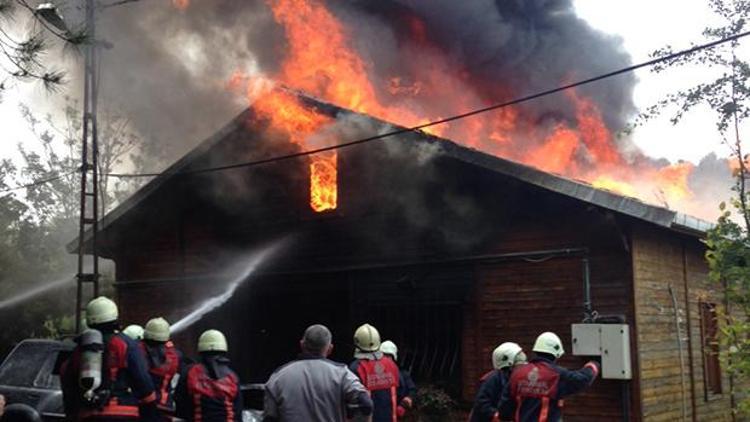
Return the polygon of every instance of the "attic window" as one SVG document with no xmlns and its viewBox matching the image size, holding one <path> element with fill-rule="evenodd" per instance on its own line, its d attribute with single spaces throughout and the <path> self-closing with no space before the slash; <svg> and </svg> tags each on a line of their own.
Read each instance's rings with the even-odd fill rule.
<svg viewBox="0 0 750 422">
<path fill-rule="evenodd" d="M 310 206 L 316 212 L 323 212 L 336 209 L 338 204 L 337 156 L 337 151 L 332 151 L 312 155 L 310 163 Z"/>
</svg>

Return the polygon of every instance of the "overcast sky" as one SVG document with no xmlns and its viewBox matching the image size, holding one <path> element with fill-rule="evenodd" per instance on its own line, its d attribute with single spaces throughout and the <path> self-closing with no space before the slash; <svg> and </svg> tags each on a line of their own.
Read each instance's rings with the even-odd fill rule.
<svg viewBox="0 0 750 422">
<path fill-rule="evenodd" d="M 709 23 L 710 13 L 706 6 L 706 0 L 574 0 L 579 14 L 593 26 L 605 32 L 621 36 L 635 63 L 647 59 L 651 51 L 666 44 L 671 44 L 678 49 L 686 47 L 693 40 L 699 40 L 702 29 Z M 705 155 L 713 151 L 724 157 L 727 153 L 726 148 L 722 146 L 714 128 L 713 118 L 707 110 L 697 110 L 686 117 L 684 122 L 676 127 L 672 126 L 666 117 L 650 123 L 636 131 L 634 139 L 647 155 L 658 158 L 664 157 L 672 161 L 685 160 L 696 162 Z M 37 84 L 22 84 L 5 94 L 0 105 L 0 126 L 3 136 L 0 145 L 0 158 L 15 157 L 16 143 L 28 141 L 30 134 L 18 111 L 18 103 L 23 102 L 30 104 L 39 114 L 54 110 L 53 102 L 59 102 L 60 96 L 51 97 Z M 641 108 L 652 104 L 671 90 L 689 85 L 701 77 L 701 72 L 696 69 L 687 69 L 656 76 L 645 70 L 638 73 L 639 81 L 634 95 L 636 103 Z M 80 61 L 72 64 L 80 66 Z M 77 93 L 67 93 L 77 97 Z"/>
</svg>

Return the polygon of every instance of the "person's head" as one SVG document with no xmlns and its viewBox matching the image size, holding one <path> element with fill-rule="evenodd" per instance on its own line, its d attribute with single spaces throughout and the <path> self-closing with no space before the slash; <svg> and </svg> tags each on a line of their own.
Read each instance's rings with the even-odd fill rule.
<svg viewBox="0 0 750 422">
<path fill-rule="evenodd" d="M 333 352 L 332 336 L 331 332 L 326 326 L 319 324 L 309 326 L 304 332 L 302 338 L 300 341 L 300 346 L 303 352 L 315 356 L 327 357 Z"/>
<path fill-rule="evenodd" d="M 42 422 L 42 419 L 39 413 L 32 407 L 28 405 L 20 403 L 14 403 L 6 406 L 0 418 L 0 422 Z"/>
<path fill-rule="evenodd" d="M 533 350 L 538 356 L 551 360 L 559 359 L 564 353 L 562 342 L 556 334 L 552 332 L 544 332 L 537 337 L 534 345 Z"/>
<path fill-rule="evenodd" d="M 147 341 L 157 343 L 163 343 L 169 341 L 170 337 L 170 325 L 164 318 L 158 317 L 148 321 L 145 327 L 143 338 Z"/>
<path fill-rule="evenodd" d="M 505 342 L 498 346 L 492 353 L 492 359 L 493 367 L 497 370 L 501 370 L 506 368 L 510 369 L 514 366 L 526 362 L 526 357 L 522 349 L 518 344 L 511 342 Z"/>
<path fill-rule="evenodd" d="M 389 340 L 383 341 L 380 347 L 380 351 L 384 354 L 389 356 L 395 361 L 397 361 L 398 349 L 397 345 L 393 342 Z"/>
<path fill-rule="evenodd" d="M 366 323 L 357 328 L 354 335 L 354 344 L 358 352 L 370 353 L 379 351 L 381 344 L 379 332 L 374 326 Z"/>
<path fill-rule="evenodd" d="M 144 328 L 139 325 L 135 324 L 131 324 L 126 327 L 122 332 L 129 337 L 134 340 L 142 340 L 144 335 Z"/>
<path fill-rule="evenodd" d="M 100 296 L 90 301 L 86 307 L 86 325 L 90 328 L 102 331 L 110 331 L 117 327 L 118 313 L 117 305 L 110 299 L 104 296 Z"/>
<path fill-rule="evenodd" d="M 197 351 L 202 354 L 219 354 L 228 352 L 228 344 L 225 337 L 222 332 L 214 329 L 210 329 L 203 332 L 199 337 Z"/>
</svg>

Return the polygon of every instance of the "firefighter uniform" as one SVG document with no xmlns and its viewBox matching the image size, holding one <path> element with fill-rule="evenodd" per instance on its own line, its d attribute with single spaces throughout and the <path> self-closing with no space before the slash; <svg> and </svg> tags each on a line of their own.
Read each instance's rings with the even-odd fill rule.
<svg viewBox="0 0 750 422">
<path fill-rule="evenodd" d="M 417 390 L 416 385 L 408 371 L 399 367 L 399 386 L 397 392 L 397 401 L 398 405 L 397 410 L 397 417 L 401 419 L 405 417 L 407 412 L 414 406 L 414 401 L 417 394 Z M 398 365 L 398 348 L 396 344 L 389 340 L 387 340 L 381 343 L 380 351 L 387 356 L 393 359 L 394 362 Z"/>
<path fill-rule="evenodd" d="M 486 422 L 499 421 L 499 417 L 500 405 L 504 389 L 508 385 L 511 372 L 514 367 L 526 363 L 526 356 L 518 344 L 510 342 L 506 342 L 497 347 L 493 352 L 492 356 L 493 370 L 485 374 L 481 379 L 481 383 L 469 418 L 470 422 Z"/>
<path fill-rule="evenodd" d="M 153 384 L 147 370 L 146 364 L 135 342 L 130 338 L 115 330 L 117 319 L 116 305 L 109 299 L 102 297 L 91 300 L 86 311 L 87 325 L 100 332 L 103 340 L 103 359 L 101 367 L 101 385 L 97 390 L 98 401 L 94 404 L 84 400 L 84 390 L 79 381 L 82 365 L 83 348 L 79 342 L 69 358 L 61 367 L 60 374 L 66 413 L 69 420 L 90 420 L 94 421 L 133 420 L 154 421 L 158 420 L 155 404 L 156 397 Z"/>
<path fill-rule="evenodd" d="M 372 325 L 364 324 L 355 331 L 354 341 L 356 348 L 355 356 L 356 360 L 351 363 L 350 368 L 359 378 L 364 386 L 371 394 L 373 406 L 372 422 L 396 422 L 398 413 L 399 369 L 393 360 L 379 351 L 380 345 L 380 337 L 378 332 Z"/>
<path fill-rule="evenodd" d="M 174 397 L 174 392 L 182 370 L 182 354 L 170 340 L 170 325 L 164 318 L 154 318 L 148 322 L 144 331 L 144 340 L 139 344 L 147 362 L 150 374 L 156 390 L 156 401 L 159 412 L 168 420 L 175 415 L 176 409 Z"/>
<path fill-rule="evenodd" d="M 502 401 L 502 412 L 503 417 L 519 422 L 557 422 L 561 420 L 562 414 L 562 399 L 580 392 L 592 384 L 599 372 L 599 365 L 594 362 L 589 362 L 579 370 L 568 370 L 553 363 L 564 353 L 560 339 L 553 333 L 548 332 L 539 336 L 533 350 L 537 353 L 537 357 L 528 363 L 514 370 L 511 376 L 509 385 L 504 389 Z"/>
<path fill-rule="evenodd" d="M 178 386 L 176 396 L 178 416 L 189 421 L 202 422 L 242 422 L 242 411 L 243 407 L 239 379 L 235 372 L 229 366 L 229 360 L 225 354 L 228 350 L 226 340 L 222 333 L 216 330 L 208 330 L 201 335 L 198 345 L 198 350 L 201 354 L 200 362 L 188 366 Z"/>
</svg>

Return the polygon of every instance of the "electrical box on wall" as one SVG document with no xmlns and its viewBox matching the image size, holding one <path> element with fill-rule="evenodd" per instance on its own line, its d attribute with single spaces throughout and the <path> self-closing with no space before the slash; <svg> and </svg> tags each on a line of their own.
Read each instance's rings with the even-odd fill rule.
<svg viewBox="0 0 750 422">
<path fill-rule="evenodd" d="M 588 324 L 572 324 L 571 329 L 572 333 L 573 355 L 582 356 L 601 356 L 602 378 L 607 379 L 632 379 L 630 352 L 630 340 L 629 326 L 625 324 Z"/>
</svg>

